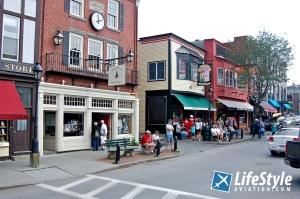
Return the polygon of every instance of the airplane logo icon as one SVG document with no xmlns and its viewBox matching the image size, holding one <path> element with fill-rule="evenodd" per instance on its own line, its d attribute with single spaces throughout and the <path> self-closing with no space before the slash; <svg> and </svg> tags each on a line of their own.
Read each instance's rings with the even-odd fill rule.
<svg viewBox="0 0 300 199">
<path fill-rule="evenodd" d="M 214 171 L 211 185 L 211 189 L 214 190 L 225 192 L 229 192 L 230 191 L 230 187 L 232 178 L 232 174 L 228 173 L 221 172 L 217 171 Z"/>
</svg>

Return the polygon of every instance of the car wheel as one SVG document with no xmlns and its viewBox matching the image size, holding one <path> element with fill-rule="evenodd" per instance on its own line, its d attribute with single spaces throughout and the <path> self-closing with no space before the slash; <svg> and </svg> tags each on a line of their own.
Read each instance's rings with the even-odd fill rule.
<svg viewBox="0 0 300 199">
<path fill-rule="evenodd" d="M 275 151 L 271 151 L 271 155 L 274 156 L 278 155 L 277 154 Z"/>
</svg>

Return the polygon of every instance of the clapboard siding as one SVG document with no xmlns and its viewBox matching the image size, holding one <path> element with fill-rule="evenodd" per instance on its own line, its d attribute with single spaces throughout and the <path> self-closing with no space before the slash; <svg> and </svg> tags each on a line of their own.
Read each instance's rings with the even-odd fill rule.
<svg viewBox="0 0 300 199">
<path fill-rule="evenodd" d="M 140 73 L 140 83 L 138 87 L 138 94 L 140 101 L 140 108 L 139 106 L 140 114 L 140 123 L 139 121 L 140 129 L 141 134 L 145 129 L 146 123 L 145 125 L 146 103 L 146 96 L 145 91 L 150 90 L 168 90 L 168 43 L 167 39 L 162 41 L 155 42 L 149 43 L 144 43 L 138 42 L 138 66 Z M 165 81 L 160 81 L 148 82 L 148 63 L 155 61 L 165 61 L 166 65 L 165 66 L 166 71 L 165 72 Z"/>
</svg>

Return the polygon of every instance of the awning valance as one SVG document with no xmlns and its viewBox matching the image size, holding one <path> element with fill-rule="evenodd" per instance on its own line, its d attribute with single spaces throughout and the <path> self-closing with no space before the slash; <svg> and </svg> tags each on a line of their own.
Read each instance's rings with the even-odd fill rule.
<svg viewBox="0 0 300 199">
<path fill-rule="evenodd" d="M 25 119 L 29 118 L 27 112 L 24 107 L 19 95 L 13 82 L 10 81 L 0 80 L 0 120 L 10 120 Z"/>
<path fill-rule="evenodd" d="M 221 99 L 216 99 L 220 102 L 229 108 L 240 110 L 251 111 L 253 111 L 253 106 L 250 104 L 246 102 L 241 102 L 229 100 Z"/>
<path fill-rule="evenodd" d="M 275 108 L 267 102 L 266 101 L 262 101 L 260 104 L 261 107 L 267 112 L 273 113 L 277 113 L 278 112 L 276 108 Z"/>
<path fill-rule="evenodd" d="M 276 100 L 270 99 L 268 101 L 272 106 L 276 108 L 280 108 L 280 105 Z"/>
<path fill-rule="evenodd" d="M 216 111 L 216 109 L 206 98 L 195 95 L 183 94 L 182 94 L 177 93 L 173 94 L 180 102 L 183 106 L 185 111 L 186 110 L 207 110 Z"/>
<path fill-rule="evenodd" d="M 285 108 L 290 110 L 291 109 L 293 108 L 288 104 L 283 104 L 283 105 Z"/>
</svg>

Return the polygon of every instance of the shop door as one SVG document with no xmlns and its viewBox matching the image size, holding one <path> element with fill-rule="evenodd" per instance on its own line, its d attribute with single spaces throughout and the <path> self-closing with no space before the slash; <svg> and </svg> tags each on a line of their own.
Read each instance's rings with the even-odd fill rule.
<svg viewBox="0 0 300 199">
<path fill-rule="evenodd" d="M 32 128 L 30 119 L 26 119 L 28 120 L 18 120 L 12 121 L 10 131 L 10 154 L 27 153 L 31 151 L 30 149 L 31 143 L 30 145 L 31 132 L 30 134 Z M 28 115 L 29 117 L 27 118 L 31 118 L 31 109 L 27 109 Z"/>
</svg>

